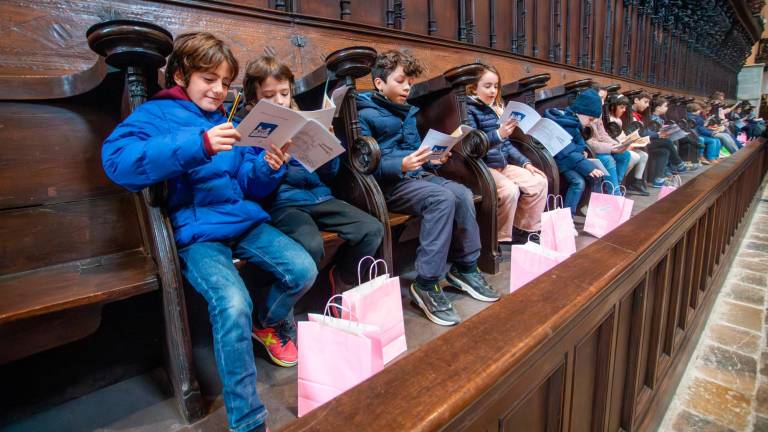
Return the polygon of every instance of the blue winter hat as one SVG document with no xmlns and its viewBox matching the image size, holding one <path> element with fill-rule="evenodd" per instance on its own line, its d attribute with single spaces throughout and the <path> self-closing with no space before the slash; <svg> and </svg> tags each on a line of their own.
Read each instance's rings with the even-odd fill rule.
<svg viewBox="0 0 768 432">
<path fill-rule="evenodd" d="M 579 94 L 572 104 L 570 105 L 570 109 L 575 113 L 597 118 L 601 116 L 602 110 L 602 101 L 597 91 L 591 88 Z"/>
</svg>

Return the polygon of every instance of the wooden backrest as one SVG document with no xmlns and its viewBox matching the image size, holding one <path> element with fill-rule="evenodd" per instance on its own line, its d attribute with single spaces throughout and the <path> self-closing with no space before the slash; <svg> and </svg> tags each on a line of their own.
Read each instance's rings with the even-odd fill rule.
<svg viewBox="0 0 768 432">
<path fill-rule="evenodd" d="M 31 87 L 26 99 L 0 101 L 0 152 L 2 159 L 0 174 L 0 236 L 3 240 L 0 250 L 0 276 L 37 269 L 57 264 L 119 253 L 143 247 L 136 206 L 130 193 L 111 182 L 106 176 L 101 165 L 101 144 L 115 126 L 119 118 L 122 84 L 121 73 L 106 74 L 106 66 L 101 62 L 94 66 L 102 72 L 89 77 L 91 89 L 81 94 L 62 97 Z M 0 87 L 19 85 L 10 77 L 0 81 Z"/>
<path fill-rule="evenodd" d="M 592 79 L 588 78 L 569 82 L 562 85 L 540 90 L 536 92 L 535 103 L 535 109 L 542 115 L 548 108 L 563 108 L 568 106 L 573 102 L 580 92 L 590 88 L 593 84 Z"/>
</svg>

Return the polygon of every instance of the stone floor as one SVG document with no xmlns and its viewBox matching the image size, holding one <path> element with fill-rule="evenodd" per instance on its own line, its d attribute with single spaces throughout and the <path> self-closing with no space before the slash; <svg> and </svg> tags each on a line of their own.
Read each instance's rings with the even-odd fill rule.
<svg viewBox="0 0 768 432">
<path fill-rule="evenodd" d="M 661 431 L 693 431 L 720 432 L 743 431 L 768 431 L 768 342 L 765 337 L 768 332 L 768 301 L 768 191 L 766 189 L 760 202 L 719 295 L 701 338 L 660 428 Z"/>
<path fill-rule="evenodd" d="M 207 417 L 192 425 L 185 425 L 175 407 L 173 398 L 159 391 L 152 373 L 137 376 L 65 403 L 50 408 L 5 426 L 0 426 L 0 430 L 26 432 L 55 430 L 60 432 L 89 430 L 146 432 L 153 431 L 226 431 L 226 416 L 220 396 L 213 400 Z M 258 390 L 270 413 L 269 425 L 274 430 L 296 419 L 296 368 L 286 369 L 271 365 L 257 346 Z M 405 268 L 401 273 L 404 313 L 408 351 L 412 351 L 451 329 L 435 325 L 425 319 L 422 313 L 408 301 L 406 289 L 414 275 L 412 269 Z M 460 315 L 466 319 L 492 305 L 476 301 L 453 290 L 446 291 Z M 210 381 L 216 378 L 215 364 L 210 349 L 196 354 L 196 364 L 201 381 Z M 509 246 L 502 248 L 502 261 L 499 274 L 487 275 L 488 281 L 503 292 L 509 281 Z M 651 189 L 651 197 L 629 196 L 634 200 L 633 217 L 657 201 L 658 190 Z M 577 248 L 581 249 L 597 239 L 583 232 L 577 239 Z M 704 171 L 682 174 L 684 183 Z M 576 217 L 577 228 L 583 227 L 583 217 Z"/>
</svg>

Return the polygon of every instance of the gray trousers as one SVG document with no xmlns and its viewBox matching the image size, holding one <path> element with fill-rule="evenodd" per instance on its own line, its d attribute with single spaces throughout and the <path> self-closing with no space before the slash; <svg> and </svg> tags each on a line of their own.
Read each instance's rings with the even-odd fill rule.
<svg viewBox="0 0 768 432">
<path fill-rule="evenodd" d="M 427 174 L 422 177 L 404 179 L 388 188 L 386 200 L 389 209 L 394 212 L 422 217 L 416 260 L 416 271 L 422 279 L 438 279 L 443 277 L 448 259 L 454 262 L 465 265 L 475 265 L 479 256 L 481 246 L 472 191 L 460 184 L 432 174 Z"/>
</svg>

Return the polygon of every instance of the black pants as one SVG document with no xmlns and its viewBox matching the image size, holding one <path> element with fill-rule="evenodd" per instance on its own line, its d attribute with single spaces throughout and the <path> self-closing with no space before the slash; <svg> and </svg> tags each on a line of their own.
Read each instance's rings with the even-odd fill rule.
<svg viewBox="0 0 768 432">
<path fill-rule="evenodd" d="M 677 149 L 672 141 L 666 138 L 652 138 L 650 143 L 647 147 L 651 155 L 653 150 L 661 148 L 666 149 L 669 154 L 668 162 L 673 166 L 677 166 L 683 162 L 681 158 Z"/>
<path fill-rule="evenodd" d="M 336 265 L 344 282 L 357 283 L 357 266 L 360 259 L 366 256 L 375 256 L 383 237 L 384 232 L 383 225 L 371 215 L 341 200 L 332 199 L 315 205 L 281 207 L 271 211 L 272 225 L 303 246 L 317 264 L 322 260 L 324 253 L 321 231 L 336 233 L 345 241 L 336 256 Z"/>
<path fill-rule="evenodd" d="M 699 148 L 704 148 L 704 145 L 699 143 L 695 136 L 689 133 L 689 135 L 677 141 L 679 148 L 679 153 L 683 159 L 689 162 L 693 163 L 698 162 L 698 154 Z"/>
</svg>

